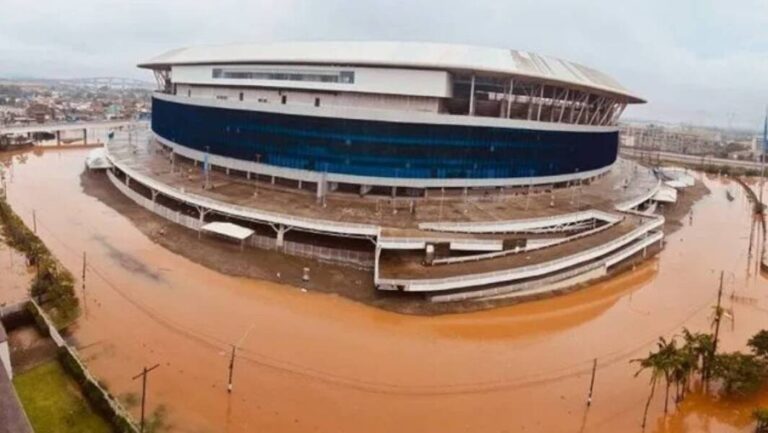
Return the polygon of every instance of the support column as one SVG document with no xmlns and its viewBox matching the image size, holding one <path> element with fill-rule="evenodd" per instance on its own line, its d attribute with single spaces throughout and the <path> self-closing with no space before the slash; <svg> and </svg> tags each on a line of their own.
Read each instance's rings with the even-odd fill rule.
<svg viewBox="0 0 768 433">
<path fill-rule="evenodd" d="M 538 104 L 536 120 L 540 121 L 542 109 L 544 92 L 544 85 L 542 85 L 540 89 L 539 97 L 538 100 Z"/>
<path fill-rule="evenodd" d="M 561 108 L 559 112 L 558 123 L 562 122 L 564 112 L 565 112 L 569 105 L 568 106 L 568 101 L 570 94 L 570 89 L 567 89 L 565 95 Z"/>
<path fill-rule="evenodd" d="M 535 88 L 532 88 L 529 93 L 527 91 L 528 101 L 527 120 L 532 120 L 533 110 L 534 96 L 535 92 Z"/>
<path fill-rule="evenodd" d="M 199 219 L 200 227 L 198 230 L 198 238 L 202 237 L 201 236 L 202 231 L 202 227 L 205 223 L 204 219 L 206 214 L 211 211 L 203 208 L 198 207 L 197 210 L 199 214 Z"/>
<path fill-rule="evenodd" d="M 283 249 L 284 245 L 284 236 L 287 231 L 288 231 L 285 226 L 281 225 L 279 225 L 276 229 L 277 234 L 276 241 L 276 247 L 279 249 Z"/>
<path fill-rule="evenodd" d="M 316 199 L 318 204 L 323 203 L 327 188 L 326 176 L 324 172 L 320 179 L 317 183 L 316 194 Z"/>
<path fill-rule="evenodd" d="M 469 114 L 470 116 L 474 116 L 475 112 L 474 96 L 475 90 L 475 76 L 474 73 L 471 77 L 470 97 L 469 104 Z"/>
<path fill-rule="evenodd" d="M 151 189 L 152 202 L 154 203 L 156 202 L 156 198 L 158 194 L 158 191 L 153 189 L 152 191 Z"/>
<path fill-rule="evenodd" d="M 85 127 L 83 130 L 83 144 L 86 145 L 87 145 L 87 130 Z"/>
<path fill-rule="evenodd" d="M 56 131 L 55 133 L 57 145 L 58 146 L 62 145 L 61 144 L 61 131 Z"/>
</svg>

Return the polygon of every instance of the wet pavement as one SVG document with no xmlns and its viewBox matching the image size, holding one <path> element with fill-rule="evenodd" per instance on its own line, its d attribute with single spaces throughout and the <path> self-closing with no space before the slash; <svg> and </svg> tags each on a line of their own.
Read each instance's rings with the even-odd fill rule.
<svg viewBox="0 0 768 433">
<path fill-rule="evenodd" d="M 72 334 L 90 368 L 117 395 L 140 392 L 139 383 L 130 379 L 146 365 L 161 364 L 149 378 L 149 408 L 166 405 L 173 431 L 186 432 L 361 432 L 638 431 L 648 390 L 648 376 L 633 377 L 637 367 L 628 361 L 646 354 L 659 335 L 672 336 L 686 326 L 694 331 L 707 331 L 721 269 L 726 273 L 725 308 L 732 308 L 736 319 L 721 330 L 723 350 L 742 349 L 747 339 L 768 322 L 768 281 L 758 273 L 749 248 L 752 225 L 749 202 L 738 184 L 703 178 L 712 192 L 698 203 L 683 228 L 668 238 L 668 245 L 658 258 L 608 281 L 568 295 L 489 311 L 431 317 L 398 315 L 327 294 L 306 293 L 295 287 L 226 276 L 202 267 L 151 242 L 124 217 L 82 192 L 79 179 L 87 150 L 51 150 L 25 156 L 22 164 L 17 156 L 8 180 L 10 203 L 30 226 L 35 209 L 39 236 L 79 279 L 85 250 L 88 263 L 85 289 L 80 291 L 86 310 Z M 668 417 L 663 418 L 663 398 L 658 394 L 651 407 L 649 431 L 690 432 L 748 432 L 751 428 L 750 412 L 755 406 L 768 404 L 768 391 L 745 400 L 714 402 L 695 393 Z M 598 359 L 594 404 L 588 410 L 585 404 L 593 358 Z M 233 393 L 226 392 L 231 344 L 237 345 Z M 728 202 L 726 188 L 737 197 Z"/>
</svg>

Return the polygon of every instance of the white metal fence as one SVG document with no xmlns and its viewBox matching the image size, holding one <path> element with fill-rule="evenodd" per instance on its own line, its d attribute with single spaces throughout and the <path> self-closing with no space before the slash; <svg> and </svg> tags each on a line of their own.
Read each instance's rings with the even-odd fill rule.
<svg viewBox="0 0 768 433">
<path fill-rule="evenodd" d="M 191 229 L 195 230 L 199 230 L 201 226 L 200 220 L 181 213 L 161 205 L 143 196 L 135 191 L 118 179 L 111 171 L 106 171 L 110 180 L 122 193 L 141 206 L 150 211 L 166 219 Z"/>
<path fill-rule="evenodd" d="M 572 255 L 562 257 L 543 263 L 477 274 L 466 274 L 458 276 L 428 279 L 396 279 L 378 278 L 375 284 L 389 284 L 395 286 L 405 286 L 407 291 L 436 291 L 499 283 L 537 276 L 556 271 L 585 262 L 617 249 L 662 226 L 665 220 L 659 215 L 630 232 L 608 242 Z"/>
<path fill-rule="evenodd" d="M 358 251 L 325 247 L 290 241 L 285 241 L 282 251 L 286 254 L 329 262 L 353 266 L 364 269 L 371 269 L 374 265 L 374 252 Z M 130 188 L 117 178 L 111 171 L 106 171 L 110 181 L 124 194 L 142 207 L 166 219 L 196 231 L 200 229 L 201 223 L 199 219 L 192 217 L 166 207 L 143 196 Z M 258 248 L 270 250 L 277 250 L 277 243 L 275 238 L 255 234 L 248 239 L 248 245 Z"/>
</svg>

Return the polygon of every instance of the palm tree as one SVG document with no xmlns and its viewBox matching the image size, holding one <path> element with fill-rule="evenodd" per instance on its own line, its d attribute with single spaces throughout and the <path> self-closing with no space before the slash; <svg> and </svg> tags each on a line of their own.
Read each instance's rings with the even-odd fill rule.
<svg viewBox="0 0 768 433">
<path fill-rule="evenodd" d="M 664 337 L 660 337 L 658 343 L 657 343 L 659 359 L 659 367 L 661 369 L 665 379 L 665 398 L 664 413 L 667 414 L 668 410 L 669 391 L 671 386 L 678 358 L 678 351 L 676 341 L 673 337 L 668 342 Z"/>
<path fill-rule="evenodd" d="M 709 372 L 714 351 L 714 340 L 712 334 L 698 333 L 691 333 L 687 328 L 683 328 L 684 349 L 692 358 L 693 364 L 691 373 L 699 372 L 702 382 L 709 376 Z"/>
<path fill-rule="evenodd" d="M 652 352 L 645 358 L 633 360 L 640 364 L 640 369 L 635 375 L 636 378 L 643 370 L 649 369 L 651 372 L 650 382 L 651 390 L 645 405 L 642 423 L 642 428 L 644 429 L 646 425 L 648 410 L 655 391 L 656 384 L 663 374 L 661 369 L 657 367 L 656 353 Z"/>
<path fill-rule="evenodd" d="M 672 367 L 672 379 L 674 382 L 676 387 L 675 400 L 676 405 L 683 400 L 687 390 L 690 377 L 695 368 L 695 358 L 689 346 L 685 345 L 677 349 Z"/>
<path fill-rule="evenodd" d="M 668 394 L 671 376 L 671 370 L 670 347 L 676 351 L 674 341 L 668 342 L 661 336 L 657 345 L 657 350 L 649 352 L 648 356 L 644 358 L 631 360 L 631 362 L 638 362 L 641 368 L 635 373 L 635 377 L 645 370 L 650 370 L 651 376 L 650 378 L 651 390 L 645 405 L 642 426 L 643 430 L 646 425 L 648 412 L 651 401 L 654 395 L 656 386 L 660 378 L 664 378 L 667 383 L 666 389 L 667 393 L 665 397 L 665 414 L 667 411 L 667 406 Z"/>
</svg>

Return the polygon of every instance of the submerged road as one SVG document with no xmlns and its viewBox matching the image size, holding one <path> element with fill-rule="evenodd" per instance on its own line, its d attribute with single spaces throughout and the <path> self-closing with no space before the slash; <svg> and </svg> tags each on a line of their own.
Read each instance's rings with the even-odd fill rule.
<svg viewBox="0 0 768 433">
<path fill-rule="evenodd" d="M 397 315 L 325 294 L 304 293 L 296 287 L 231 277 L 214 272 L 154 244 L 120 214 L 83 192 L 79 182 L 86 150 L 52 150 L 11 158 L 9 202 L 30 225 L 34 209 L 40 236 L 69 269 L 81 269 L 83 250 L 89 257 L 87 288 L 80 294 L 87 310 L 72 333 L 88 365 L 116 396 L 139 392 L 131 377 L 145 365 L 161 363 L 151 380 L 150 409 L 165 405 L 173 431 L 194 432 L 310 431 L 367 432 L 639 431 L 643 405 L 649 389 L 647 376 L 633 377 L 636 369 L 628 360 L 644 355 L 659 335 L 673 336 L 685 326 L 698 331 L 706 330 L 721 268 L 729 275 L 727 289 L 755 303 L 728 301 L 738 320 L 723 330 L 723 350 L 741 349 L 749 336 L 768 322 L 768 283 L 756 273 L 748 248 L 752 230 L 747 199 L 737 186 L 701 177 L 713 192 L 694 207 L 692 222 L 673 235 L 659 258 L 607 282 L 561 297 L 482 312 L 431 317 Z M 750 412 L 758 404 L 768 404 L 768 393 L 723 407 L 695 394 L 664 420 L 661 397 L 652 402 L 650 430 L 677 432 L 747 432 L 751 429 Z M 231 344 L 237 344 L 233 394 L 225 392 Z M 598 360 L 594 404 L 587 410 L 585 404 L 593 358 Z M 726 188 L 737 197 L 732 203 L 726 199 Z"/>
</svg>

